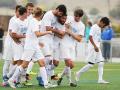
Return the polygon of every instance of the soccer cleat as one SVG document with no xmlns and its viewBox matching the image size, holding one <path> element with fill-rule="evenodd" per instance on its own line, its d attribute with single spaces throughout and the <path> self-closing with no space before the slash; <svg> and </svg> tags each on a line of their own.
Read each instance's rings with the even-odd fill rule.
<svg viewBox="0 0 120 90">
<path fill-rule="evenodd" d="M 15 83 L 11 80 L 9 78 L 8 82 L 10 86 L 10 87 L 15 89 L 16 88 Z"/>
<path fill-rule="evenodd" d="M 57 82 L 58 85 L 60 85 L 63 79 L 64 78 L 59 78 L 59 80 Z"/>
<path fill-rule="evenodd" d="M 53 85 L 49 83 L 48 84 L 43 86 L 46 88 L 50 88 L 57 87 L 57 85 Z"/>
<path fill-rule="evenodd" d="M 78 85 L 74 83 L 70 83 L 71 88 L 72 87 L 76 87 Z"/>
<path fill-rule="evenodd" d="M 24 82 L 23 84 L 26 86 L 32 86 L 33 84 L 29 82 Z"/>
<path fill-rule="evenodd" d="M 21 88 L 25 86 L 21 83 L 16 83 L 15 86 Z"/>
<path fill-rule="evenodd" d="M 98 83 L 101 84 L 108 84 L 110 83 L 104 80 L 99 80 Z"/>
<path fill-rule="evenodd" d="M 29 74 L 32 75 L 37 75 L 37 73 L 31 71 Z"/>
<path fill-rule="evenodd" d="M 3 87 L 8 87 L 9 86 L 8 82 L 4 82 L 0 85 Z"/>
<path fill-rule="evenodd" d="M 38 83 L 40 86 L 44 86 L 44 83 L 41 76 L 40 76 L 36 78 L 38 82 Z"/>
</svg>

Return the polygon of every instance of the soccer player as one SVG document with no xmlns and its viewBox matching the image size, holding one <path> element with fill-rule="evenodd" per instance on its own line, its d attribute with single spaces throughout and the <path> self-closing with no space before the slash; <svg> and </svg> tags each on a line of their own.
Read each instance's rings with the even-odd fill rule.
<svg viewBox="0 0 120 90">
<path fill-rule="evenodd" d="M 31 17 L 33 13 L 34 5 L 32 2 L 30 2 L 26 4 L 27 13 L 28 14 L 26 15 Z"/>
<path fill-rule="evenodd" d="M 91 27 L 90 34 L 89 42 L 88 47 L 88 55 L 87 60 L 88 58 L 88 64 L 86 65 L 78 71 L 76 73 L 76 81 L 78 81 L 82 73 L 86 72 L 87 71 L 92 67 L 93 67 L 94 64 L 98 64 L 98 83 L 110 83 L 104 80 L 103 79 L 103 71 L 104 59 L 103 59 L 100 47 L 101 33 L 102 28 L 103 28 L 109 25 L 110 21 L 107 17 L 104 17 L 100 19 L 99 23 L 95 24 Z"/>
<path fill-rule="evenodd" d="M 13 74 L 17 66 L 21 65 L 22 61 L 21 59 L 23 51 L 24 43 L 25 35 L 27 30 L 27 26 L 25 20 L 27 17 L 27 11 L 25 7 L 20 7 L 18 11 L 19 11 L 19 17 L 15 22 L 15 23 L 12 27 L 12 29 L 11 34 L 10 34 L 13 40 L 12 44 L 13 52 L 13 66 L 9 73 L 8 72 L 7 76 L 9 79 Z"/>
<path fill-rule="evenodd" d="M 32 18 L 33 18 L 33 14 L 32 16 L 34 8 L 34 4 L 31 2 L 30 2 L 26 4 L 27 13 L 27 17 L 26 21 L 28 26 L 29 26 L 29 23 Z M 35 62 L 31 61 L 28 66 L 26 73 L 26 74 L 29 78 L 29 74 L 37 74 L 33 72 L 32 73 L 32 68 L 34 64 L 34 63 Z"/>
<path fill-rule="evenodd" d="M 81 41 L 84 34 L 85 26 L 82 22 L 81 19 L 84 13 L 82 9 L 76 9 L 74 12 L 74 17 L 71 16 L 67 17 L 66 26 L 66 34 L 63 39 L 61 45 L 62 54 L 61 52 L 62 55 L 60 56 L 65 60 L 65 64 L 66 66 L 63 71 L 61 77 L 58 81 L 58 85 L 60 85 L 62 80 L 64 76 L 64 75 L 68 75 L 67 76 L 69 80 L 70 86 L 74 87 L 77 85 L 73 83 L 71 79 L 71 68 L 72 70 L 74 63 L 73 65 L 73 60 L 75 60 L 75 47 L 76 43 Z"/>
<path fill-rule="evenodd" d="M 15 79 L 18 78 L 21 73 L 26 69 L 28 65 L 32 58 L 32 60 L 37 60 L 38 63 L 40 67 L 40 70 L 41 76 L 44 82 L 44 87 L 47 88 L 51 87 L 50 83 L 49 85 L 48 83 L 46 71 L 45 67 L 44 58 L 44 57 L 39 47 L 39 43 L 38 38 L 39 37 L 43 35 L 50 34 L 51 32 L 52 31 L 40 32 L 39 29 L 39 21 L 41 17 L 42 13 L 42 10 L 41 9 L 37 7 L 34 12 L 34 17 L 30 22 L 27 33 L 26 34 L 26 38 L 25 42 L 24 51 L 22 57 L 23 63 L 19 66 L 17 67 L 15 72 L 13 76 L 8 80 L 8 82 L 12 88 L 16 88 L 14 82 Z"/>
<path fill-rule="evenodd" d="M 7 75 L 9 71 L 9 67 L 11 63 L 11 67 L 10 69 L 11 71 L 12 67 L 11 61 L 12 63 L 13 54 L 12 41 L 13 41 L 10 35 L 11 32 L 13 27 L 16 20 L 19 16 L 19 11 L 18 11 L 21 6 L 22 5 L 17 5 L 15 11 L 15 15 L 11 18 L 9 22 L 8 31 L 7 35 L 5 39 L 4 48 L 3 57 L 4 61 L 3 70 L 3 81 L 4 83 L 7 79 Z"/>
<path fill-rule="evenodd" d="M 45 14 L 42 19 L 41 24 L 41 32 L 48 31 L 53 31 L 54 29 L 54 24 L 55 24 L 57 20 L 56 19 L 57 17 L 62 16 L 62 15 L 67 13 L 66 6 L 64 5 L 59 5 L 55 10 L 51 10 L 45 13 Z M 44 35 L 46 36 L 42 36 L 41 39 L 41 43 L 45 44 L 44 45 L 43 49 L 44 47 L 44 52 L 46 63 L 48 63 L 53 62 L 50 64 L 52 64 L 50 68 L 52 70 L 57 66 L 59 62 L 55 60 L 53 60 L 53 35 Z"/>
</svg>

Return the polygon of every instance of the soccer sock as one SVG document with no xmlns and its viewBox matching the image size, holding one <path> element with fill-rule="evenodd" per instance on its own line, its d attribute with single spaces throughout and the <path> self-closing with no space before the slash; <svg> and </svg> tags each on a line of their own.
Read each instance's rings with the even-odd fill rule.
<svg viewBox="0 0 120 90">
<path fill-rule="evenodd" d="M 105 63 L 101 62 L 99 63 L 98 64 L 98 80 L 103 80 L 103 68 L 104 64 Z"/>
<path fill-rule="evenodd" d="M 40 72 L 42 79 L 44 83 L 44 85 L 47 85 L 48 83 L 47 75 L 45 67 L 40 67 Z"/>
<path fill-rule="evenodd" d="M 88 64 L 86 65 L 77 72 L 78 77 L 80 78 L 81 74 L 89 70 L 89 68 L 93 67 L 93 65 L 92 64 Z"/>
<path fill-rule="evenodd" d="M 3 76 L 7 75 L 9 71 L 9 68 L 11 60 L 6 60 L 4 61 L 3 72 Z"/>
<path fill-rule="evenodd" d="M 23 72 L 24 68 L 22 66 L 18 66 L 15 71 L 13 75 L 13 76 L 9 79 L 13 81 L 17 79 L 18 79 L 19 75 Z"/>
<path fill-rule="evenodd" d="M 26 74 L 27 73 L 28 75 L 31 71 L 33 67 L 34 64 L 35 63 L 31 61 L 28 66 Z"/>
<path fill-rule="evenodd" d="M 67 77 L 68 79 L 70 84 L 72 82 L 71 77 L 71 71 L 70 67 L 66 66 L 66 71 L 67 71 L 66 75 L 67 73 Z"/>
<path fill-rule="evenodd" d="M 61 78 L 65 76 L 67 73 L 67 66 L 66 66 L 63 71 L 61 75 Z"/>
<path fill-rule="evenodd" d="M 14 65 L 10 66 L 12 67 L 8 74 L 7 75 L 8 78 L 12 77 L 12 76 L 14 73 L 17 66 L 18 65 Z"/>
<path fill-rule="evenodd" d="M 52 71 L 55 67 L 56 67 L 53 63 L 51 66 Z"/>
<path fill-rule="evenodd" d="M 53 60 L 52 56 L 46 56 L 45 59 L 45 64 L 48 65 L 49 65 L 52 60 Z"/>
<path fill-rule="evenodd" d="M 51 65 L 47 65 L 46 68 L 47 74 L 50 78 L 53 74 L 54 76 L 54 71 L 55 70 L 51 69 Z"/>
</svg>

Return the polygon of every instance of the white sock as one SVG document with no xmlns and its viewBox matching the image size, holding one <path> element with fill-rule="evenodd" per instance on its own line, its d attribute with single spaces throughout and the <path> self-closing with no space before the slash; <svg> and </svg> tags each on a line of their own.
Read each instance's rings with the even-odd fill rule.
<svg viewBox="0 0 120 90">
<path fill-rule="evenodd" d="M 55 69 L 56 66 L 53 64 L 51 66 L 52 71 L 54 69 Z"/>
<path fill-rule="evenodd" d="M 27 71 L 26 73 L 29 74 L 32 70 L 34 64 L 35 63 L 31 61 L 28 66 Z"/>
<path fill-rule="evenodd" d="M 67 67 L 66 65 L 67 77 L 69 81 L 69 83 L 72 83 L 71 76 L 71 71 L 70 67 Z"/>
<path fill-rule="evenodd" d="M 52 77 L 50 76 L 54 75 L 54 71 L 55 70 L 51 69 L 51 65 L 48 65 L 45 67 L 47 72 L 48 77 Z"/>
<path fill-rule="evenodd" d="M 67 73 L 67 67 L 65 67 L 61 75 L 61 78 L 65 76 Z"/>
<path fill-rule="evenodd" d="M 44 85 L 47 85 L 48 84 L 48 80 L 46 71 L 45 67 L 40 67 L 40 72 L 42 79 L 44 83 Z"/>
<path fill-rule="evenodd" d="M 13 81 L 17 79 L 16 78 L 20 77 L 19 76 L 23 71 L 24 70 L 22 66 L 18 66 L 15 71 L 13 75 L 13 76 L 9 79 Z"/>
<path fill-rule="evenodd" d="M 9 71 L 9 68 L 11 60 L 6 60 L 4 61 L 3 70 L 3 76 L 7 75 Z"/>
<path fill-rule="evenodd" d="M 98 64 L 98 80 L 103 80 L 103 68 L 104 64 L 105 63 L 101 62 L 99 63 Z"/>
<path fill-rule="evenodd" d="M 89 70 L 89 68 L 93 67 L 93 65 L 92 64 L 88 64 L 86 65 L 77 72 L 78 77 L 80 78 L 81 74 Z"/>
<path fill-rule="evenodd" d="M 49 65 L 49 63 L 53 60 L 52 56 L 46 56 L 45 59 L 45 64 L 48 65 Z"/>
<path fill-rule="evenodd" d="M 8 78 L 12 77 L 12 76 L 14 73 L 16 69 L 17 65 L 12 65 L 12 67 L 8 74 L 7 75 Z"/>
</svg>

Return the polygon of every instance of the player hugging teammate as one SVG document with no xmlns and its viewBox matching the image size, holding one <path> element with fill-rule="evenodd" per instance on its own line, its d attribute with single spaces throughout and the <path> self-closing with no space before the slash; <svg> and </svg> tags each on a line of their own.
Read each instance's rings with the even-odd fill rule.
<svg viewBox="0 0 120 90">
<path fill-rule="evenodd" d="M 76 54 L 75 50 L 76 44 L 80 43 L 83 41 L 85 26 L 81 19 L 84 14 L 83 10 L 79 8 L 75 10 L 74 11 L 74 16 L 71 16 L 67 15 L 67 9 L 65 5 L 58 5 L 54 10 L 50 10 L 45 13 L 43 13 L 42 9 L 33 5 L 33 3 L 27 3 L 26 7 L 19 5 L 16 6 L 15 15 L 11 18 L 9 22 L 8 33 L 5 40 L 4 49 L 4 53 L 3 57 L 4 61 L 3 72 L 3 86 L 10 85 L 11 88 L 22 87 L 20 86 L 24 81 L 24 85 L 32 85 L 30 84 L 29 84 L 30 74 L 36 74 L 32 72 L 32 68 L 34 64 L 34 63 L 38 63 L 39 67 L 38 75 L 37 79 L 40 85 L 44 86 L 44 88 L 56 87 L 56 86 L 60 85 L 65 75 L 68 79 L 70 87 L 76 87 L 77 85 L 76 81 L 80 78 L 81 74 L 86 71 L 95 64 L 98 63 L 98 73 L 99 77 L 98 79 L 98 83 L 110 83 L 102 79 L 103 73 L 103 65 L 104 65 L 102 56 L 100 48 L 100 41 L 101 29 L 109 25 L 110 22 L 108 18 L 106 17 L 101 18 L 99 22 L 91 27 L 88 48 L 89 46 L 88 53 L 88 64 L 78 71 L 75 76 L 76 80 L 72 80 L 72 76 L 71 72 L 72 68 L 74 68 L 75 54 Z M 65 64 L 64 70 L 62 71 L 61 76 L 59 76 L 54 73 L 54 69 L 58 66 L 61 60 L 64 60 Z M 52 81 L 56 81 L 56 84 L 52 82 Z"/>
</svg>

